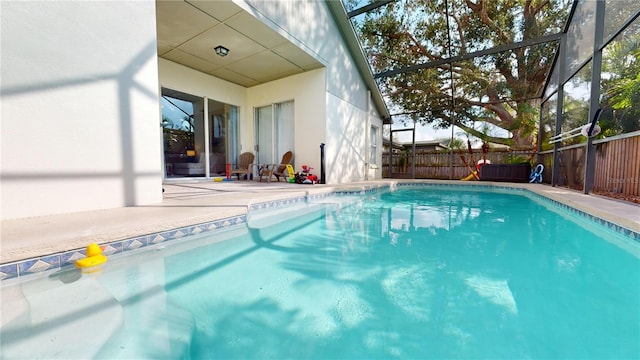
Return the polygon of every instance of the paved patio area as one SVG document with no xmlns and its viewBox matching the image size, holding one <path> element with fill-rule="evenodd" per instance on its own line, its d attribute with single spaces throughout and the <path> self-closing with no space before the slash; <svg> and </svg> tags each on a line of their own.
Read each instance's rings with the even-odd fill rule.
<svg viewBox="0 0 640 360">
<path fill-rule="evenodd" d="M 132 207 L 2 221 L 0 264 L 84 247 L 91 242 L 104 243 L 244 214 L 251 204 L 343 189 L 359 189 L 364 187 L 385 185 L 399 180 L 386 180 L 344 184 L 335 186 L 325 185 L 305 185 L 284 183 L 244 181 L 216 182 L 210 181 L 197 181 L 172 182 L 164 185 L 165 192 L 163 202 L 155 205 Z M 536 184 L 518 184 L 494 183 L 492 184 L 524 187 L 561 202 L 640 233 L 640 206 L 592 195 L 587 195 L 569 190 Z M 415 182 L 440 183 L 453 183 L 461 185 L 488 184 L 474 182 L 422 180 Z"/>
</svg>

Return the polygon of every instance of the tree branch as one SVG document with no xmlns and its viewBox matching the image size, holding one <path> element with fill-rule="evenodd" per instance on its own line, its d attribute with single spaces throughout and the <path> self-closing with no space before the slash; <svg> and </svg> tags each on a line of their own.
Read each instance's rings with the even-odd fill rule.
<svg viewBox="0 0 640 360">
<path fill-rule="evenodd" d="M 492 143 L 501 144 L 511 146 L 513 141 L 509 138 L 505 138 L 488 135 L 478 130 L 468 126 L 464 124 L 457 123 L 454 125 L 462 129 L 466 132 L 476 137 Z"/>
<path fill-rule="evenodd" d="M 504 60 L 499 58 L 495 62 L 496 68 L 499 72 L 505 79 L 511 88 L 514 89 L 519 85 L 519 81 L 513 75 L 511 71 L 512 70 L 508 63 L 508 59 Z"/>
<path fill-rule="evenodd" d="M 459 17 L 454 14 L 449 15 L 452 17 L 458 26 L 457 27 L 458 33 L 460 40 L 461 44 L 460 45 L 460 52 L 462 53 L 466 53 L 467 51 L 467 46 L 466 39 L 465 39 L 463 31 L 464 27 L 459 18 Z M 453 54 L 449 54 L 449 56 L 453 56 Z"/>
<path fill-rule="evenodd" d="M 502 106 L 498 104 L 486 104 L 484 109 L 490 110 L 496 113 L 496 115 L 500 118 L 501 122 L 507 125 L 507 127 L 503 126 L 500 126 L 504 129 L 509 129 L 513 124 L 515 120 L 513 116 Z"/>
<path fill-rule="evenodd" d="M 499 35 L 499 39 L 500 37 L 506 44 L 514 40 L 511 37 L 507 36 L 501 27 L 495 24 L 495 23 L 489 16 L 482 0 L 478 0 L 477 4 L 472 3 L 470 0 L 465 0 L 465 2 L 470 9 L 476 14 L 477 14 L 483 23 L 488 26 Z"/>
<path fill-rule="evenodd" d="M 530 13 L 531 16 L 535 16 L 536 15 L 546 6 L 551 2 L 549 0 L 545 0 L 547 1 L 544 1 Z"/>
</svg>

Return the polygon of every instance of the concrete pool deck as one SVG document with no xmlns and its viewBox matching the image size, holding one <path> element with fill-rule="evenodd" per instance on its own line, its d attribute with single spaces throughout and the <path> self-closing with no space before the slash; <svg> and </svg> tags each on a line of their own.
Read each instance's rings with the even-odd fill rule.
<svg viewBox="0 0 640 360">
<path fill-rule="evenodd" d="M 284 183 L 245 181 L 215 182 L 211 180 L 171 182 L 162 185 L 165 190 L 162 203 L 153 205 L 102 210 L 2 221 L 0 245 L 0 263 L 2 264 L 70 250 L 83 248 L 91 242 L 104 243 L 245 214 L 252 204 L 343 190 L 353 190 L 387 185 L 400 182 L 405 183 L 415 182 L 420 183 L 467 185 L 492 185 L 524 188 L 610 222 L 640 233 L 640 206 L 594 195 L 587 195 L 567 189 L 537 184 L 525 184 L 431 180 L 404 180 L 391 179 L 334 185 L 305 185 Z"/>
</svg>

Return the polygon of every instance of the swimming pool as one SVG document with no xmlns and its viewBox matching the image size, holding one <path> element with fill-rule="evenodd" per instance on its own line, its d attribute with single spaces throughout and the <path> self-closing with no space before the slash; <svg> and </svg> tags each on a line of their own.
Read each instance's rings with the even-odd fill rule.
<svg viewBox="0 0 640 360">
<path fill-rule="evenodd" d="M 335 196 L 283 208 L 249 213 L 246 225 L 193 237 L 111 258 L 101 273 L 81 276 L 73 270 L 66 270 L 4 286 L 2 296 L 18 293 L 8 305 L 22 310 L 2 327 L 2 357 L 219 358 L 640 358 L 640 294 L 640 246 L 634 241 L 527 192 L 406 186 L 393 191 L 372 192 L 359 196 Z"/>
</svg>

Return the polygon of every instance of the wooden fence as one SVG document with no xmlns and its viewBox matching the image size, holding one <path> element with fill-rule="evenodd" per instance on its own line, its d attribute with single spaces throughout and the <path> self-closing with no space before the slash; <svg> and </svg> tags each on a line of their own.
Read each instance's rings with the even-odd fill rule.
<svg viewBox="0 0 640 360">
<path fill-rule="evenodd" d="M 468 176 L 471 172 L 470 167 L 475 169 L 475 164 L 480 160 L 485 158 L 493 164 L 499 164 L 518 163 L 530 161 L 535 154 L 533 151 L 521 151 L 495 150 L 483 155 L 480 150 L 474 151 L 472 156 L 466 150 L 462 153 L 454 152 L 452 156 L 448 151 L 429 151 L 416 153 L 415 158 L 409 153 L 396 153 L 392 154 L 392 173 L 389 177 L 389 153 L 383 154 L 382 162 L 382 166 L 383 177 L 400 178 L 412 178 L 412 165 L 415 161 L 415 179 L 459 179 Z M 463 157 L 469 166 L 468 167 L 462 159 Z"/>
<path fill-rule="evenodd" d="M 640 132 L 632 133 L 607 139 L 595 140 L 596 156 L 594 186 L 594 192 L 611 193 L 634 196 L 640 196 Z M 471 167 L 475 166 L 468 151 L 461 154 L 454 152 L 452 157 L 449 152 L 437 151 L 416 153 L 415 159 L 411 154 L 401 153 L 393 154 L 392 161 L 392 173 L 389 177 L 389 154 L 383 154 L 382 164 L 383 177 L 400 178 L 412 178 L 412 163 L 415 162 L 415 179 L 460 179 L 470 174 L 470 170 L 461 159 L 462 155 Z M 584 186 L 585 146 L 574 146 L 560 151 L 558 155 L 559 167 L 558 185 L 583 191 Z M 543 182 L 550 184 L 552 179 L 553 159 L 553 153 L 547 153 L 535 155 L 532 151 L 502 151 L 492 150 L 485 156 L 493 164 L 503 164 L 516 163 L 531 160 L 532 165 L 539 163 L 544 164 Z M 474 151 L 473 158 L 476 162 L 484 157 L 480 151 Z"/>
<path fill-rule="evenodd" d="M 596 173 L 594 185 L 594 191 L 599 191 L 619 193 L 629 195 L 640 196 L 640 135 L 629 137 L 596 145 Z"/>
</svg>

